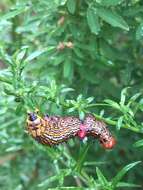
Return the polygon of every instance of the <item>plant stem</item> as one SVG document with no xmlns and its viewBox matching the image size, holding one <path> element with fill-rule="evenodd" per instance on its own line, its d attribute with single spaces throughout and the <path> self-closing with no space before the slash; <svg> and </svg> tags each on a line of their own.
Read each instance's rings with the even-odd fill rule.
<svg viewBox="0 0 143 190">
<path fill-rule="evenodd" d="M 111 105 L 103 103 L 97 103 L 88 105 L 87 104 L 87 108 L 99 106 L 109 106 L 110 108 Z"/>
<path fill-rule="evenodd" d="M 103 117 L 98 115 L 94 113 L 93 115 L 98 119 L 99 119 L 107 123 L 108 124 L 115 126 L 117 125 L 117 121 L 114 121 L 110 119 L 104 118 Z M 138 128 L 130 126 L 131 125 L 123 125 L 122 128 L 125 128 L 133 131 L 139 133 L 143 133 L 143 131 Z"/>
</svg>

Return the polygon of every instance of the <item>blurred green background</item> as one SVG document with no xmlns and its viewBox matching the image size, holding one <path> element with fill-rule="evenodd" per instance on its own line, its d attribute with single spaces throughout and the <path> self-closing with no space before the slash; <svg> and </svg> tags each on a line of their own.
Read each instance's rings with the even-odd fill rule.
<svg viewBox="0 0 143 190">
<path fill-rule="evenodd" d="M 85 189 L 94 190 L 135 189 L 143 189 L 143 166 L 142 162 L 143 157 L 143 153 L 142 149 L 143 145 L 143 98 L 142 94 L 143 90 L 143 0 L 1 0 L 0 3 L 0 190 L 36 190 L 59 189 L 72 189 L 76 190 Z M 98 118 L 106 122 L 110 129 L 117 139 L 117 146 L 112 150 L 104 150 L 95 139 L 89 139 L 84 143 L 77 139 L 70 140 L 67 144 L 63 144 L 53 148 L 43 146 L 34 141 L 28 134 L 26 130 L 26 119 L 28 110 L 32 111 L 37 107 L 41 114 L 47 113 L 51 115 L 77 115 L 82 119 L 87 112 L 91 112 Z"/>
</svg>

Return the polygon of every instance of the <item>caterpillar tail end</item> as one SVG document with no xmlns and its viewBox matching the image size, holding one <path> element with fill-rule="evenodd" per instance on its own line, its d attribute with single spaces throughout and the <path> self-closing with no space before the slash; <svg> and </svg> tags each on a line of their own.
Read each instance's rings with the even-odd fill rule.
<svg viewBox="0 0 143 190">
<path fill-rule="evenodd" d="M 108 141 L 107 142 L 103 142 L 101 143 L 104 148 L 106 149 L 110 149 L 114 148 L 114 147 L 116 144 L 116 139 L 114 137 L 110 137 L 112 138 Z"/>
</svg>

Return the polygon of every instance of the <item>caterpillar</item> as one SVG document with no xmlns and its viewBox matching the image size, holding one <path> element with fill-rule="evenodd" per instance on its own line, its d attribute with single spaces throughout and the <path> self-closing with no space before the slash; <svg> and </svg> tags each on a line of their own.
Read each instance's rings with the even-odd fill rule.
<svg viewBox="0 0 143 190">
<path fill-rule="evenodd" d="M 65 117 L 55 116 L 51 116 L 45 115 L 44 117 L 40 117 L 36 112 L 30 112 L 32 113 L 28 113 L 27 124 L 27 129 L 29 134 L 37 141 L 42 144 L 50 146 L 57 145 L 63 142 L 69 141 L 67 140 L 74 137 L 78 137 L 82 140 L 86 137 L 91 137 L 98 138 L 102 146 L 106 149 L 112 149 L 116 143 L 116 142 L 115 138 L 111 135 L 110 131 L 107 129 L 106 124 L 102 121 L 98 120 L 91 114 L 86 115 L 83 121 L 81 121 L 78 117 L 70 116 Z"/>
</svg>

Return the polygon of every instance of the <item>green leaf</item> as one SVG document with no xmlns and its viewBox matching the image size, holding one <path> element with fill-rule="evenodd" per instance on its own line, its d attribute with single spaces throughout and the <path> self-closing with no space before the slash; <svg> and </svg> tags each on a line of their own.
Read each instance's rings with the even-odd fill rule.
<svg viewBox="0 0 143 190">
<path fill-rule="evenodd" d="M 76 171 L 81 172 L 83 166 L 88 152 L 90 145 L 91 144 L 87 144 L 83 147 L 80 147 L 79 157 L 77 162 L 75 168 Z"/>
<path fill-rule="evenodd" d="M 79 102 L 83 99 L 83 95 L 81 94 L 79 94 L 77 98 L 78 103 Z"/>
<path fill-rule="evenodd" d="M 121 105 L 123 106 L 125 103 L 127 92 L 127 90 L 130 88 L 128 87 L 126 88 L 125 88 L 121 91 L 121 95 L 120 104 Z"/>
<path fill-rule="evenodd" d="M 88 161 L 84 163 L 84 166 L 91 166 L 96 165 L 94 166 L 101 165 L 106 165 L 108 163 L 105 161 L 106 162 L 102 161 L 104 162 L 100 161 L 102 162 L 98 161 L 90 161 L 92 162 Z"/>
<path fill-rule="evenodd" d="M 87 103 L 91 103 L 94 99 L 94 97 L 90 97 L 86 99 Z"/>
<path fill-rule="evenodd" d="M 12 86 L 6 86 L 4 87 L 4 91 L 7 95 L 11 95 L 16 96 L 17 95 L 15 90 L 14 90 Z"/>
<path fill-rule="evenodd" d="M 48 190 L 83 190 L 83 187 L 73 187 L 69 186 L 71 187 L 62 187 L 52 188 L 48 188 Z"/>
<path fill-rule="evenodd" d="M 8 76 L 0 76 L 0 81 L 3 82 L 10 84 L 12 84 L 12 78 Z"/>
<path fill-rule="evenodd" d="M 31 61 L 36 58 L 39 57 L 39 56 L 47 51 L 47 49 L 43 49 L 45 50 L 38 50 L 32 53 L 27 57 L 25 61 Z"/>
<path fill-rule="evenodd" d="M 120 108 L 119 104 L 112 100 L 108 99 L 104 100 L 104 102 L 109 104 L 110 106 L 115 108 L 119 110 L 120 110 Z"/>
<path fill-rule="evenodd" d="M 13 62 L 11 56 L 6 53 L 3 48 L 0 47 L 0 59 L 3 59 L 5 62 L 6 63 L 9 65 L 13 65 Z"/>
<path fill-rule="evenodd" d="M 71 173 L 71 169 L 62 169 L 64 170 L 60 170 L 60 173 L 56 175 L 50 177 L 42 182 L 43 183 L 38 184 L 38 187 L 41 187 L 46 186 L 50 183 L 55 182 L 53 181 L 59 180 L 63 177 L 67 176 Z"/>
<path fill-rule="evenodd" d="M 73 112 L 77 109 L 74 107 L 72 107 L 67 110 L 69 114 L 70 113 Z"/>
<path fill-rule="evenodd" d="M 118 173 L 113 179 L 111 183 L 111 186 L 115 188 L 120 180 L 121 180 L 128 171 L 135 166 L 140 163 L 141 163 L 141 161 L 137 161 L 137 162 L 132 163 L 126 166 L 121 170 L 118 172 Z"/>
<path fill-rule="evenodd" d="M 28 9 L 28 7 L 26 6 L 22 6 L 24 7 L 17 7 L 17 9 L 11 10 L 7 13 L 1 17 L 0 16 L 0 21 L 10 19 L 22 13 L 23 12 L 27 11 Z"/>
<path fill-rule="evenodd" d="M 100 18 L 104 20 L 104 21 L 108 23 L 112 26 L 114 27 L 118 27 L 128 31 L 129 30 L 129 26 L 128 25 L 125 21 L 119 14 L 114 11 L 115 12 L 111 11 L 113 10 L 107 9 L 101 7 L 99 8 L 98 8 L 95 10 Z"/>
<path fill-rule="evenodd" d="M 72 88 L 63 88 L 61 91 L 61 93 L 65 93 L 74 91 L 74 89 Z"/>
<path fill-rule="evenodd" d="M 100 32 L 100 27 L 99 20 L 98 16 L 94 10 L 90 8 L 88 8 L 87 13 L 87 21 L 90 29 L 92 33 L 97 34 Z"/>
<path fill-rule="evenodd" d="M 134 188 L 138 187 L 138 188 L 142 186 L 140 185 L 129 183 L 123 182 L 119 182 L 117 186 L 118 187 L 123 187 Z"/>
<path fill-rule="evenodd" d="M 119 117 L 117 124 L 117 130 L 120 130 L 121 127 L 123 122 L 123 116 Z"/>
<path fill-rule="evenodd" d="M 19 52 L 18 53 L 16 57 L 16 61 L 18 62 L 19 60 L 19 62 L 23 61 L 25 57 L 27 52 L 27 48 L 26 48 L 24 49 L 23 49 Z"/>
<path fill-rule="evenodd" d="M 55 0 L 55 3 L 57 3 L 57 5 L 61 5 L 62 6 L 66 4 L 67 0 Z"/>
<path fill-rule="evenodd" d="M 108 43 L 106 43 L 108 42 L 104 40 L 100 40 L 100 51 L 101 55 L 102 55 L 107 58 L 114 61 L 114 60 L 121 59 L 120 55 L 119 57 L 119 52 L 116 51 L 115 48 L 114 48 Z"/>
<path fill-rule="evenodd" d="M 141 23 L 140 24 L 137 28 L 136 33 L 136 39 L 139 40 L 143 39 L 143 22 Z"/>
<path fill-rule="evenodd" d="M 63 62 L 64 62 L 66 57 L 65 58 L 65 54 L 61 54 L 58 56 L 55 57 L 57 58 L 53 61 L 53 65 L 58 65 Z"/>
<path fill-rule="evenodd" d="M 115 6 L 121 3 L 123 0 L 101 0 L 99 1 L 96 2 L 100 4 L 103 6 Z"/>
<path fill-rule="evenodd" d="M 138 97 L 139 99 L 139 95 L 140 97 L 142 93 L 137 93 L 133 95 L 130 99 L 131 102 L 134 102 Z"/>
<path fill-rule="evenodd" d="M 68 11 L 72 14 L 74 14 L 76 9 L 76 0 L 67 0 L 67 5 Z"/>
<path fill-rule="evenodd" d="M 77 56 L 78 57 L 82 59 L 84 59 L 84 55 L 80 49 L 75 47 L 73 50 Z"/>
<path fill-rule="evenodd" d="M 9 152 L 14 152 L 18 151 L 22 149 L 21 145 L 14 145 L 9 147 L 4 151 Z"/>
<path fill-rule="evenodd" d="M 99 182 L 102 186 L 104 186 L 108 185 L 108 181 L 107 180 L 102 173 L 98 167 L 96 167 L 96 172 Z"/>
<path fill-rule="evenodd" d="M 79 112 L 79 116 L 80 120 L 82 120 L 83 121 L 85 117 L 85 113 L 84 112 L 80 110 Z"/>
<path fill-rule="evenodd" d="M 139 147 L 143 146 L 143 139 L 140 140 L 136 142 L 135 142 L 133 146 L 135 147 Z"/>
<path fill-rule="evenodd" d="M 58 176 L 56 175 L 51 177 L 50 177 L 41 183 L 37 185 L 39 186 L 37 187 L 42 187 L 47 185 L 52 182 L 56 181 L 58 178 Z"/>
<path fill-rule="evenodd" d="M 73 73 L 73 66 L 72 62 L 68 59 L 64 62 L 63 74 L 65 79 L 66 78 L 70 80 L 72 79 Z"/>
<path fill-rule="evenodd" d="M 124 16 L 129 17 L 132 18 L 130 17 L 134 17 L 137 16 L 140 12 L 142 15 L 143 10 L 143 6 L 131 6 L 130 8 L 130 5 L 128 9 L 127 7 L 126 11 L 125 9 L 123 13 L 124 15 Z"/>
</svg>

